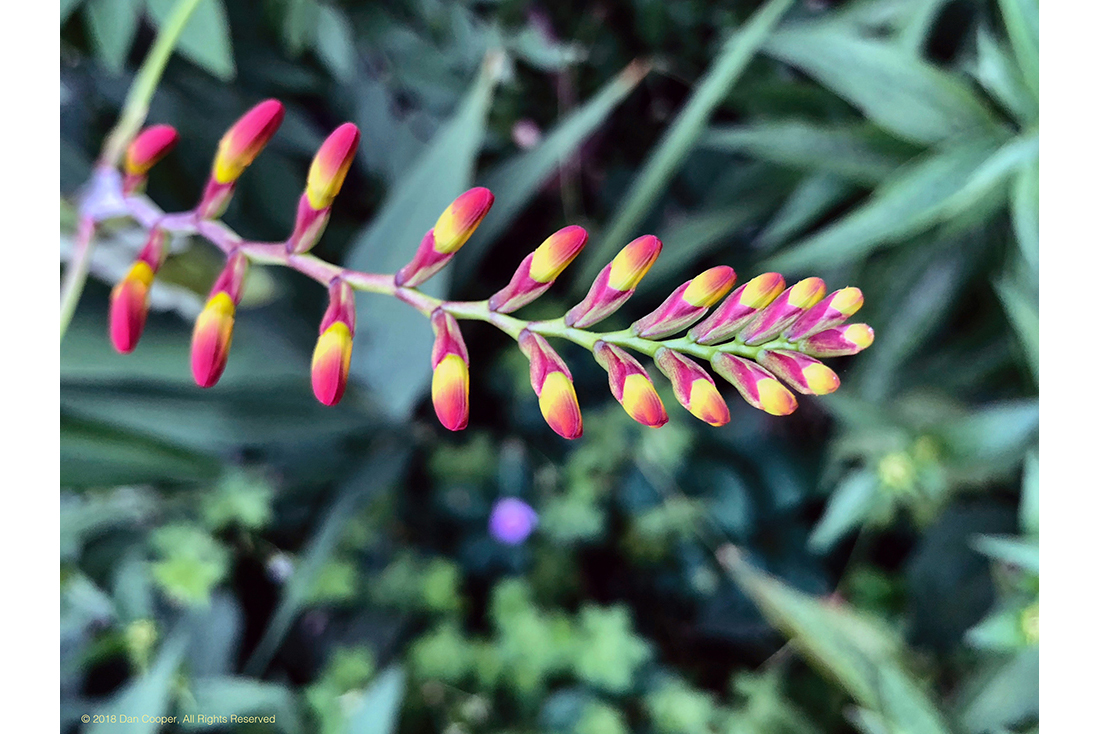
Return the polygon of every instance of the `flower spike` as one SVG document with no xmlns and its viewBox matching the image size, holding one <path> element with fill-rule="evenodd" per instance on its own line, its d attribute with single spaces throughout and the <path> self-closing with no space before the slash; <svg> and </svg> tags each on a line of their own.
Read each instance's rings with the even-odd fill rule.
<svg viewBox="0 0 1100 734">
<path fill-rule="evenodd" d="M 322 234 L 330 216 L 332 202 L 340 190 L 355 155 L 360 137 L 359 129 L 353 123 L 345 123 L 339 127 L 324 141 L 314 158 L 308 176 L 306 189 L 299 200 L 295 226 L 287 244 L 288 251 L 297 254 L 305 253 L 314 246 Z"/>
<path fill-rule="evenodd" d="M 777 273 L 765 273 L 749 281 L 732 292 L 714 312 L 702 322 L 691 329 L 688 334 L 689 340 L 705 345 L 717 344 L 732 338 L 746 325 L 750 322 L 783 291 L 785 284 L 783 277 Z"/>
<path fill-rule="evenodd" d="M 532 253 L 524 259 L 506 287 L 489 298 L 489 310 L 500 313 L 509 313 L 535 300 L 545 292 L 583 249 L 588 237 L 586 229 L 572 224 L 560 230 L 549 237 Z"/>
<path fill-rule="evenodd" d="M 717 373 L 732 384 L 749 404 L 770 414 L 779 416 L 791 414 L 797 407 L 797 401 L 792 393 L 778 381 L 775 376 L 754 362 L 732 355 L 719 352 L 712 357 L 711 364 Z"/>
<path fill-rule="evenodd" d="M 713 379 L 703 368 L 688 358 L 666 347 L 660 347 L 653 357 L 659 368 L 671 381 L 676 398 L 692 415 L 713 426 L 722 426 L 729 422 L 730 418 L 728 407 L 718 391 Z"/>
<path fill-rule="evenodd" d="M 800 353 L 785 350 L 765 351 L 761 352 L 757 358 L 760 365 L 781 378 L 801 394 L 824 395 L 834 392 L 840 386 L 840 380 L 832 370 L 817 360 Z"/>
<path fill-rule="evenodd" d="M 127 354 L 134 350 L 143 331 L 149 307 L 149 292 L 156 273 L 164 262 L 166 233 L 158 228 L 152 230 L 148 239 L 139 256 L 125 277 L 116 285 L 111 294 L 109 317 L 109 328 L 112 344 L 119 353 Z"/>
<path fill-rule="evenodd" d="M 659 339 L 669 336 L 690 326 L 704 315 L 708 309 L 725 296 L 732 286 L 736 278 L 735 270 L 727 266 L 719 266 L 706 271 L 680 286 L 655 310 L 632 325 L 631 329 L 635 335 L 649 339 Z"/>
<path fill-rule="evenodd" d="M 415 287 L 426 281 L 443 268 L 472 235 L 493 204 L 495 198 L 488 189 L 477 187 L 459 196 L 441 215 L 433 228 L 426 233 L 412 260 L 396 273 L 395 282 L 398 287 Z"/>
<path fill-rule="evenodd" d="M 583 434 L 582 419 L 570 371 L 560 357 L 550 346 L 542 336 L 525 329 L 520 334 L 517 341 L 521 350 L 530 361 L 531 384 L 539 399 L 540 410 L 549 426 L 557 433 L 567 439 L 577 439 Z"/>
<path fill-rule="evenodd" d="M 864 300 L 860 288 L 848 287 L 834 292 L 812 307 L 783 333 L 784 337 L 790 341 L 796 342 L 842 323 L 854 314 L 862 307 Z"/>
<path fill-rule="evenodd" d="M 824 297 L 826 289 L 824 281 L 819 278 L 812 277 L 800 281 L 786 290 L 751 322 L 742 333 L 741 337 L 746 344 L 753 345 L 761 344 L 776 337 Z"/>
<path fill-rule="evenodd" d="M 858 323 L 835 328 L 828 329 L 813 335 L 802 341 L 799 347 L 802 352 L 808 355 L 819 358 L 850 355 L 855 354 L 869 347 L 874 342 L 874 330 L 866 324 Z"/>
<path fill-rule="evenodd" d="M 196 320 L 192 338 L 191 361 L 193 377 L 200 387 L 208 388 L 217 383 L 225 369 L 232 340 L 236 306 L 239 302 L 248 265 L 248 258 L 237 249 L 229 256 L 226 266 L 212 288 L 206 305 Z"/>
<path fill-rule="evenodd" d="M 243 115 L 225 134 L 220 141 L 210 177 L 197 210 L 200 217 L 206 219 L 216 218 L 224 211 L 231 197 L 237 180 L 246 168 L 251 164 L 274 135 L 283 120 L 285 109 L 278 100 L 269 99 L 256 105 Z"/>
<path fill-rule="evenodd" d="M 431 324 L 436 338 L 432 353 L 432 400 L 437 416 L 444 427 L 452 431 L 458 431 L 467 427 L 469 416 L 469 360 L 467 350 L 456 319 L 441 309 L 436 309 L 431 315 Z"/>
<path fill-rule="evenodd" d="M 132 193 L 141 188 L 150 169 L 165 156 L 177 143 L 179 136 L 177 131 L 171 125 L 154 125 L 145 129 L 131 142 L 126 151 L 124 163 L 125 178 L 123 184 L 124 193 Z"/>
<path fill-rule="evenodd" d="M 311 366 L 311 380 L 315 397 L 326 406 L 334 406 L 341 400 L 347 386 L 355 327 L 355 312 L 354 291 L 344 279 L 338 277 L 331 282 L 329 288 L 329 305 L 320 324 L 319 337 L 313 354 Z"/>
<path fill-rule="evenodd" d="M 638 361 L 621 348 L 600 340 L 595 343 L 593 350 L 597 362 L 608 372 L 610 389 L 616 399 L 633 419 L 644 425 L 656 428 L 663 426 L 668 420 L 668 415 L 647 372 Z"/>
<path fill-rule="evenodd" d="M 661 240 L 652 235 L 644 235 L 627 244 L 599 274 L 585 298 L 565 315 L 565 325 L 575 328 L 585 328 L 601 321 L 619 309 L 633 294 L 638 284 L 655 262 L 662 248 Z"/>
</svg>

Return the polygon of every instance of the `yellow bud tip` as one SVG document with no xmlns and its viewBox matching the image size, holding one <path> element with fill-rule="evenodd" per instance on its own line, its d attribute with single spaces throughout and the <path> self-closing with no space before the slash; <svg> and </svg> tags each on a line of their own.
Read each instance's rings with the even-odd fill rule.
<svg viewBox="0 0 1100 734">
<path fill-rule="evenodd" d="M 825 395 L 833 392 L 840 386 L 840 381 L 837 375 L 828 367 L 823 364 L 818 363 L 809 365 L 804 368 L 803 373 L 808 388 L 816 395 Z"/>
<path fill-rule="evenodd" d="M 741 292 L 739 301 L 742 305 L 749 308 L 762 308 L 772 302 L 785 289 L 785 279 L 778 273 L 765 273 L 749 281 Z"/>
<path fill-rule="evenodd" d="M 576 439 L 582 435 L 582 419 L 573 384 L 563 372 L 552 372 L 544 380 L 539 398 L 540 409 L 548 425 L 557 433 L 567 439 Z"/>
<path fill-rule="evenodd" d="M 873 343 L 874 339 L 874 333 L 872 328 L 865 324 L 852 324 L 844 328 L 844 338 L 860 347 L 861 349 L 865 349 Z"/>
<path fill-rule="evenodd" d="M 622 249 L 616 256 L 612 262 L 608 278 L 608 286 L 618 291 L 623 292 L 633 290 L 650 269 L 660 253 L 662 246 L 661 242 L 657 237 L 650 235 L 645 235 L 634 240 Z"/>
<path fill-rule="evenodd" d="M 789 390 L 776 380 L 771 378 L 766 378 L 757 383 L 757 390 L 759 398 L 760 406 L 764 411 L 772 415 L 781 416 L 790 415 L 797 407 L 797 402 L 794 396 Z"/>
<path fill-rule="evenodd" d="M 729 422 L 730 418 L 728 407 L 715 386 L 707 380 L 700 378 L 692 383 L 687 407 L 694 416 L 713 426 L 722 426 Z"/>
<path fill-rule="evenodd" d="M 348 325 L 341 321 L 336 321 L 329 326 L 319 338 L 312 358 L 311 373 L 312 385 L 315 395 L 320 402 L 328 406 L 333 406 L 340 401 L 345 391 L 349 374 L 352 349 L 352 337 Z"/>
<path fill-rule="evenodd" d="M 833 296 L 830 302 L 830 306 L 846 316 L 850 316 L 856 313 L 862 306 L 864 302 L 863 294 L 859 288 L 853 287 L 847 287 L 836 292 Z"/>
<path fill-rule="evenodd" d="M 353 123 L 344 123 L 333 132 L 323 143 L 312 161 L 308 176 L 306 193 L 312 209 L 319 210 L 328 208 L 340 190 L 353 160 L 360 140 L 360 132 Z"/>
<path fill-rule="evenodd" d="M 217 382 L 225 368 L 232 339 L 235 311 L 235 305 L 226 292 L 220 291 L 209 300 L 196 321 L 193 334 L 191 356 L 191 364 L 194 379 L 199 386 L 205 388 L 213 386 Z"/>
<path fill-rule="evenodd" d="M 733 268 L 726 266 L 719 266 L 710 269 L 695 277 L 683 294 L 683 299 L 692 306 L 699 307 L 711 307 L 727 294 L 732 287 L 736 278 Z"/>
<path fill-rule="evenodd" d="M 461 248 L 474 232 L 493 204 L 495 198 L 487 188 L 477 187 L 462 194 L 441 214 L 434 227 L 435 251 L 441 254 L 451 254 Z"/>
<path fill-rule="evenodd" d="M 621 402 L 624 409 L 633 419 L 646 426 L 655 427 L 663 426 L 668 420 L 667 413 L 653 385 L 644 375 L 635 373 L 627 376 L 624 382 Z"/>
<path fill-rule="evenodd" d="M 798 308 L 807 309 L 824 298 L 826 291 L 826 285 L 822 279 L 815 277 L 811 277 L 798 282 L 791 289 L 788 299 L 788 303 Z"/>
<path fill-rule="evenodd" d="M 444 427 L 452 431 L 458 431 L 467 427 L 469 414 L 469 372 L 467 363 L 457 354 L 448 354 L 441 360 L 434 370 L 432 382 L 432 400 L 437 416 Z"/>
<path fill-rule="evenodd" d="M 534 252 L 529 271 L 529 277 L 540 283 L 547 283 L 556 279 L 581 251 L 586 243 L 588 234 L 582 227 L 572 225 L 559 230 L 544 241 Z"/>
</svg>

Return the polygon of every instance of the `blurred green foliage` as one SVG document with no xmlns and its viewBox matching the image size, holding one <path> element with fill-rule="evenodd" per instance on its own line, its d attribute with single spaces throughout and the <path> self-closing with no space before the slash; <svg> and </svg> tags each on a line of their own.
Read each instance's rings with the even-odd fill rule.
<svg viewBox="0 0 1100 734">
<path fill-rule="evenodd" d="M 567 444 L 544 426 L 522 357 L 501 335 L 474 324 L 466 332 L 472 362 L 471 428 L 454 436 L 439 428 L 425 397 L 431 331 L 410 308 L 378 298 L 361 298 L 353 384 L 338 409 L 314 402 L 307 372 L 324 293 L 295 274 L 257 268 L 238 319 L 230 365 L 216 390 L 199 391 L 187 375 L 189 328 L 220 262 L 204 243 L 180 241 L 152 292 L 154 313 L 136 353 L 119 357 L 106 340 L 106 294 L 143 242 L 129 223 L 107 222 L 97 243 L 90 281 L 61 351 L 61 730 L 91 711 L 147 715 L 275 715 L 275 725 L 221 725 L 225 731 L 605 733 L 1031 732 L 1038 726 L 1038 19 L 1036 0 L 613 1 L 593 3 L 413 0 L 383 3 L 202 0 L 152 101 L 149 119 L 179 128 L 179 148 L 152 172 L 149 194 L 169 211 L 193 205 L 221 133 L 254 102 L 273 95 L 288 105 L 284 127 L 245 176 L 225 219 L 252 239 L 285 237 L 313 150 L 344 119 L 362 127 L 362 147 L 317 254 L 350 266 L 392 269 L 407 258 L 448 200 L 474 182 L 494 189 L 497 206 L 436 288 L 457 298 L 483 298 L 503 284 L 521 258 L 557 227 L 577 222 L 593 233 L 589 251 L 529 313 L 559 315 L 622 240 L 650 230 L 665 240 L 665 252 L 619 321 L 643 312 L 705 266 L 731 264 L 744 280 L 768 268 L 863 288 L 876 344 L 838 365 L 842 389 L 781 420 L 752 410 L 729 391 L 732 423 L 714 430 L 678 410 L 659 432 L 634 425 L 607 393 L 606 376 L 585 352 L 564 346 L 585 414 L 585 437 Z M 61 259 L 72 252 L 72 204 L 171 0 L 68 0 L 61 2 Z M 485 527 L 494 500 L 520 496 L 541 514 L 537 532 L 518 548 L 496 544 Z"/>
</svg>

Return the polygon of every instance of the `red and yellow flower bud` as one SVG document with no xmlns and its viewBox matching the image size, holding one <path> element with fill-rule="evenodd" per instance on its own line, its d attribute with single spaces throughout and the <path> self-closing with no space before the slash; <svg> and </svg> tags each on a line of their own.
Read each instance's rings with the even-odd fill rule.
<svg viewBox="0 0 1100 734">
<path fill-rule="evenodd" d="M 132 352 L 136 346 L 144 329 L 149 306 L 149 293 L 155 274 L 159 270 L 166 254 L 165 244 L 166 234 L 162 229 L 153 229 L 137 260 L 123 279 L 116 285 L 111 294 L 109 316 L 109 328 L 112 344 L 117 351 L 124 354 Z"/>
<path fill-rule="evenodd" d="M 214 162 L 212 177 L 218 184 L 226 184 L 236 181 L 247 167 L 251 164 L 274 135 L 283 120 L 285 109 L 278 100 L 268 99 L 256 105 L 242 116 L 222 137 Z"/>
<path fill-rule="evenodd" d="M 476 187 L 459 196 L 441 215 L 434 226 L 424 237 L 411 262 L 399 270 L 395 276 L 395 283 L 400 287 L 414 287 L 423 283 L 443 268 L 472 235 L 493 204 L 494 198 L 490 191 L 482 187 Z"/>
<path fill-rule="evenodd" d="M 191 366 L 194 379 L 200 387 L 208 388 L 217 383 L 225 369 L 232 340 L 235 310 L 242 294 L 244 278 L 247 272 L 248 260 L 240 251 L 230 254 L 226 266 L 214 284 L 206 305 L 195 322 L 191 350 Z"/>
<path fill-rule="evenodd" d="M 761 344 L 776 337 L 785 329 L 797 320 L 825 296 L 826 288 L 824 281 L 816 277 L 812 277 L 800 281 L 786 290 L 768 306 L 746 327 L 741 336 L 745 343 L 751 345 Z"/>
<path fill-rule="evenodd" d="M 571 225 L 560 230 L 549 237 L 532 253 L 525 258 L 507 286 L 492 296 L 489 301 L 489 310 L 500 313 L 509 313 L 535 300 L 545 292 L 585 246 L 588 235 L 582 227 Z"/>
<path fill-rule="evenodd" d="M 858 323 L 824 330 L 805 339 L 799 346 L 801 352 L 814 357 L 826 357 L 843 356 L 855 354 L 869 347 L 874 342 L 874 333 L 872 328 L 865 324 Z"/>
<path fill-rule="evenodd" d="M 285 113 L 283 105 L 276 100 L 270 99 L 258 104 L 243 115 L 222 137 L 216 154 L 212 171 L 196 211 L 201 219 L 212 219 L 224 212 L 234 191 L 236 181 L 247 167 L 251 164 L 274 135 L 281 123 Z"/>
<path fill-rule="evenodd" d="M 785 281 L 779 273 L 765 273 L 751 280 L 734 290 L 712 314 L 689 331 L 688 338 L 700 344 L 709 345 L 723 342 L 736 336 L 739 331 L 756 317 L 760 312 L 777 298 L 785 287 Z"/>
<path fill-rule="evenodd" d="M 441 309 L 437 309 L 430 318 L 435 338 L 432 354 L 433 377 L 432 382 L 432 401 L 437 416 L 443 426 L 452 431 L 459 431 L 467 426 L 469 418 L 469 362 L 467 350 L 456 319 Z"/>
<path fill-rule="evenodd" d="M 724 353 L 717 353 L 711 358 L 711 363 L 716 372 L 732 384 L 749 404 L 772 415 L 781 416 L 791 414 L 797 407 L 797 399 L 775 376 L 759 365 L 747 359 Z"/>
<path fill-rule="evenodd" d="M 834 392 L 840 385 L 840 379 L 831 369 L 815 359 L 800 353 L 786 350 L 764 350 L 756 357 L 760 365 L 780 378 L 800 393 L 810 395 L 824 395 Z"/>
<path fill-rule="evenodd" d="M 320 335 L 313 354 L 311 368 L 311 381 L 315 397 L 322 403 L 328 406 L 336 405 L 342 398 L 347 386 L 355 327 L 355 314 L 354 291 L 348 283 L 341 278 L 335 278 L 329 285 L 329 304 L 322 319 L 319 330 Z"/>
<path fill-rule="evenodd" d="M 331 133 L 318 150 L 312 162 L 308 175 L 306 192 L 310 205 L 317 210 L 328 208 L 340 190 L 356 153 L 360 138 L 359 128 L 351 123 L 344 123 Z"/>
<path fill-rule="evenodd" d="M 695 362 L 672 350 L 661 346 L 653 357 L 659 368 L 672 383 L 675 397 L 692 415 L 713 426 L 725 425 L 730 419 L 728 407 L 722 398 L 711 376 Z"/>
<path fill-rule="evenodd" d="M 811 308 L 784 332 L 784 337 L 792 342 L 801 340 L 842 323 L 858 311 L 862 306 L 864 301 L 862 293 L 859 288 L 847 287 L 834 292 Z"/>
<path fill-rule="evenodd" d="M 306 189 L 299 199 L 295 225 L 286 245 L 289 252 L 299 254 L 309 251 L 319 240 L 329 220 L 332 202 L 340 190 L 355 155 L 360 137 L 359 130 L 354 124 L 346 123 L 335 130 L 324 142 L 315 156 L 309 172 Z"/>
<path fill-rule="evenodd" d="M 629 299 L 640 281 L 651 268 L 661 251 L 662 243 L 656 236 L 645 235 L 629 242 L 599 274 L 585 298 L 565 315 L 565 324 L 575 328 L 585 328 L 599 322 L 616 311 Z"/>
<path fill-rule="evenodd" d="M 177 143 L 179 136 L 177 131 L 170 125 L 154 125 L 144 130 L 129 144 L 125 155 L 124 166 L 125 178 L 122 186 L 125 193 L 134 192 L 142 186 L 150 169 L 165 156 Z"/>
<path fill-rule="evenodd" d="M 583 435 L 582 419 L 570 371 L 563 361 L 542 336 L 525 329 L 518 336 L 519 347 L 530 362 L 531 384 L 538 398 L 541 412 L 548 425 L 561 436 L 567 439 L 575 439 Z"/>
<path fill-rule="evenodd" d="M 668 420 L 668 415 L 647 372 L 637 360 L 624 350 L 601 340 L 596 342 L 593 349 L 596 360 L 608 372 L 610 389 L 616 399 L 633 419 L 644 425 L 656 428 L 664 425 Z"/>
<path fill-rule="evenodd" d="M 637 336 L 650 339 L 658 339 L 668 336 L 692 325 L 705 314 L 707 310 L 728 293 L 736 278 L 734 270 L 727 266 L 719 266 L 706 271 L 680 286 L 655 310 L 633 324 L 631 328 Z"/>
</svg>

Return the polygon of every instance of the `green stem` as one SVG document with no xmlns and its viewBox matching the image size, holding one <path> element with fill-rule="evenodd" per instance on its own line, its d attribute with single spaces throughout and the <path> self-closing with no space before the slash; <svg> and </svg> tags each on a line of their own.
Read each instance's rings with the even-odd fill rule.
<svg viewBox="0 0 1100 734">
<path fill-rule="evenodd" d="M 143 62 L 129 90 L 117 123 L 105 142 L 99 161 L 100 165 L 117 167 L 126 148 L 145 122 L 151 99 L 159 83 L 168 60 L 192 14 L 202 0 L 178 0 L 160 30 L 155 41 Z"/>
<path fill-rule="evenodd" d="M 185 26 L 201 0 L 178 0 L 167 20 L 161 28 L 153 45 L 143 62 L 129 90 L 118 121 L 104 143 L 97 166 L 101 168 L 117 168 L 126 148 L 145 122 L 151 99 L 158 85 L 169 57 L 174 49 Z M 94 246 L 94 221 L 84 216 L 78 229 L 76 247 L 62 284 L 60 314 L 60 338 L 63 340 L 86 282 Z"/>
<path fill-rule="evenodd" d="M 60 338 L 63 339 L 74 313 L 85 283 L 90 264 L 91 245 L 96 224 L 88 217 L 81 216 L 78 223 L 71 261 L 65 272 L 65 277 L 62 284 L 60 310 Z"/>
</svg>

